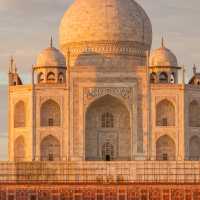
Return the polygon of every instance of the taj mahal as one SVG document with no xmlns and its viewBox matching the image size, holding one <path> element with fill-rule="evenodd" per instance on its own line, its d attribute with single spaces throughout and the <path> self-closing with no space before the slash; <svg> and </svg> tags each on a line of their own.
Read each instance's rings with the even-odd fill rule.
<svg viewBox="0 0 200 200">
<path fill-rule="evenodd" d="M 68 10 L 61 21 L 59 35 L 60 49 L 56 49 L 52 43 L 38 55 L 36 63 L 33 68 L 32 84 L 24 86 L 11 61 L 9 76 L 9 161 L 61 160 L 88 161 L 102 161 L 111 160 L 115 161 L 148 160 L 184 160 L 190 159 L 198 160 L 200 156 L 200 119 L 199 115 L 200 109 L 200 78 L 194 69 L 194 76 L 187 85 L 184 80 L 180 82 L 180 68 L 175 55 L 165 45 L 163 40 L 160 48 L 151 52 L 152 34 L 152 28 L 150 20 L 143 9 L 136 2 L 128 0 L 125 3 L 121 1 L 111 1 L 107 3 L 103 1 L 87 1 L 77 0 Z"/>
<path fill-rule="evenodd" d="M 31 195 L 25 195 L 24 200 L 68 199 L 103 199 L 138 199 L 130 196 L 128 187 L 139 188 L 134 194 L 139 193 L 142 200 L 173 199 L 200 200 L 200 193 L 194 193 L 200 188 L 192 183 L 200 183 L 200 74 L 193 65 L 193 77 L 186 83 L 184 68 L 180 66 L 175 54 L 167 47 L 167 42 L 162 39 L 160 46 L 156 50 L 151 50 L 152 40 L 152 26 L 149 18 L 141 6 L 135 0 L 75 0 L 62 18 L 59 29 L 59 48 L 55 48 L 52 38 L 48 47 L 41 51 L 37 57 L 35 64 L 32 68 L 32 82 L 24 85 L 13 59 L 11 59 L 9 73 L 8 99 L 9 127 L 9 162 L 0 163 L 0 182 L 8 184 L 1 187 L 13 188 L 13 192 L 0 191 L 9 200 L 22 199 L 10 184 L 14 182 L 16 187 L 23 187 L 19 184 L 30 183 L 27 190 L 31 191 Z M 84 183 L 83 189 L 86 183 L 122 183 L 122 192 L 118 191 L 118 197 L 109 196 L 92 188 L 97 194 L 93 197 L 84 197 L 86 191 L 90 191 L 89 186 L 76 194 L 76 189 L 65 189 L 74 191 L 73 197 L 62 197 L 63 185 L 61 190 L 54 195 L 51 189 L 52 185 L 44 185 L 48 180 L 50 184 L 61 183 Z M 151 190 L 148 185 L 139 187 L 141 183 L 145 184 L 149 182 L 166 184 L 166 188 L 160 188 L 159 198 L 156 195 L 159 187 Z M 32 183 L 38 183 L 48 190 L 49 198 L 43 198 L 38 190 L 32 187 Z M 179 183 L 183 184 L 185 188 L 177 189 L 175 185 Z M 138 184 L 137 187 L 123 185 L 127 183 Z M 174 199 L 172 191 L 173 186 L 177 192 Z M 62 186 L 55 185 L 55 190 Z M 26 191 L 26 186 L 21 189 Z M 110 185 L 111 191 L 115 190 Z M 102 193 L 102 198 L 98 194 Z M 151 198 L 151 194 L 156 196 Z"/>
</svg>

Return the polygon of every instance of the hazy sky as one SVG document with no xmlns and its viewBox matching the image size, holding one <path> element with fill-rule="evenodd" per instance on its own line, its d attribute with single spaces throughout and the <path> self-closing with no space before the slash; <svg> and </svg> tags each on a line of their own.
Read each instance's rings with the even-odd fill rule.
<svg viewBox="0 0 200 200">
<path fill-rule="evenodd" d="M 72 0 L 0 0 L 0 84 L 7 84 L 7 75 L 9 58 L 12 54 L 16 59 L 20 74 L 22 74 L 23 80 L 28 82 L 32 64 L 34 64 L 36 57 L 41 50 L 49 45 L 49 39 L 52 34 L 55 41 L 55 46 L 57 45 L 58 29 L 60 20 L 62 16 Z M 166 46 L 172 50 L 177 56 L 180 65 L 184 64 L 187 68 L 188 73 L 191 73 L 192 66 L 194 63 L 200 66 L 200 1 L 198 0 L 145 0 L 137 0 L 147 12 L 151 20 L 153 27 L 153 48 L 159 47 L 161 38 L 164 35 Z M 7 110 L 6 107 L 6 88 L 0 85 L 0 135 L 6 135 L 6 122 L 5 118 Z M 6 152 L 1 150 L 5 149 L 6 137 L 0 137 L 0 158 L 6 158 Z"/>
</svg>

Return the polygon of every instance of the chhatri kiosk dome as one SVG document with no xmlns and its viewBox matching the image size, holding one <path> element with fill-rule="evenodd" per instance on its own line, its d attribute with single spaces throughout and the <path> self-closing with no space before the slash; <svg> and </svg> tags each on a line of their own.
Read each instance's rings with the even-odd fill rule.
<svg viewBox="0 0 200 200">
<path fill-rule="evenodd" d="M 46 48 L 43 50 L 41 52 L 38 56 L 36 61 L 36 65 L 34 67 L 34 73 L 35 73 L 37 77 L 36 78 L 38 83 L 64 83 L 66 79 L 66 59 L 64 55 L 60 52 L 60 50 L 54 47 L 53 46 L 53 42 L 51 37 L 51 40 L 50 47 Z"/>
<path fill-rule="evenodd" d="M 77 58 L 81 54 L 94 58 L 96 55 L 97 62 L 101 60 L 97 58 L 99 54 L 111 56 L 132 56 L 132 65 L 143 65 L 145 62 L 145 58 L 146 54 L 145 51 L 150 50 L 152 41 L 152 26 L 149 18 L 141 6 L 133 0 L 112 0 L 108 1 L 104 0 L 76 0 L 67 11 L 61 21 L 59 33 L 60 48 L 66 56 L 69 48 L 71 49 L 71 53 Z M 85 59 L 85 63 L 79 63 L 82 64 L 89 64 Z"/>
<path fill-rule="evenodd" d="M 150 78 L 152 83 L 157 83 L 161 82 L 166 83 L 177 83 L 178 81 L 178 74 L 180 69 L 182 69 L 178 66 L 178 62 L 175 54 L 169 49 L 164 45 L 164 39 L 162 39 L 162 43 L 160 48 L 153 50 L 150 55 L 149 62 L 149 63 L 151 74 Z"/>
<path fill-rule="evenodd" d="M 39 54 L 37 58 L 36 65 L 38 67 L 66 67 L 66 60 L 64 56 L 59 50 L 52 46 L 50 47 L 45 49 Z"/>
<path fill-rule="evenodd" d="M 158 66 L 167 67 L 178 67 L 178 62 L 176 57 L 174 53 L 169 49 L 164 46 L 164 44 L 162 44 L 162 47 L 157 49 L 153 51 L 152 52 L 150 57 L 150 61 L 149 65 L 152 67 L 160 67 Z"/>
</svg>

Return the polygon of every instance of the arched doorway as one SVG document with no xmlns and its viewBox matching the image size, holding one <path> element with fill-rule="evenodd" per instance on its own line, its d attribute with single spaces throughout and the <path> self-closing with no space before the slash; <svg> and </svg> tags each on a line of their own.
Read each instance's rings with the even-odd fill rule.
<svg viewBox="0 0 200 200">
<path fill-rule="evenodd" d="M 199 103 L 195 100 L 191 102 L 189 106 L 189 126 L 192 127 L 200 127 L 200 114 L 199 116 L 200 108 Z"/>
<path fill-rule="evenodd" d="M 102 159 L 105 161 L 109 161 L 113 160 L 114 156 L 114 147 L 108 140 L 107 142 L 103 144 L 102 149 Z"/>
<path fill-rule="evenodd" d="M 26 112 L 25 103 L 23 101 L 19 101 L 15 106 L 14 113 L 14 127 L 17 128 L 21 128 L 26 126 Z"/>
<path fill-rule="evenodd" d="M 200 160 L 200 138 L 198 136 L 194 136 L 190 139 L 189 148 L 190 160 Z"/>
<path fill-rule="evenodd" d="M 40 74 L 39 72 L 38 79 L 38 83 L 43 83 L 45 79 L 44 76 L 45 75 L 41 72 Z"/>
<path fill-rule="evenodd" d="M 173 104 L 169 100 L 165 99 L 163 100 L 157 104 L 156 109 L 156 125 L 159 126 L 175 126 L 175 108 Z"/>
<path fill-rule="evenodd" d="M 130 125 L 130 114 L 128 110 L 124 104 L 118 99 L 110 95 L 106 95 L 98 99 L 91 104 L 87 109 L 85 123 L 86 123 L 85 140 L 85 154 L 86 160 L 131 160 L 131 143 L 132 139 Z"/>
<path fill-rule="evenodd" d="M 25 145 L 24 138 L 21 136 L 19 137 L 15 140 L 14 147 L 14 160 L 18 162 L 26 160 L 25 159 Z"/>
<path fill-rule="evenodd" d="M 161 72 L 159 76 L 159 82 L 162 83 L 168 83 L 168 74 L 165 72 Z"/>
<path fill-rule="evenodd" d="M 61 71 L 58 76 L 58 83 L 64 83 L 64 75 Z"/>
<path fill-rule="evenodd" d="M 156 160 L 160 160 L 162 161 L 167 160 L 165 161 L 170 160 L 175 160 L 176 156 L 176 147 L 174 142 L 169 136 L 165 135 L 165 136 L 160 137 L 157 142 L 156 145 Z"/>
<path fill-rule="evenodd" d="M 55 126 L 60 126 L 61 118 L 61 113 L 59 103 L 58 105 L 55 101 L 51 100 L 48 100 L 42 104 L 40 114 L 40 123 L 42 127 Z"/>
<path fill-rule="evenodd" d="M 50 135 L 43 139 L 43 141 L 41 143 L 41 160 L 44 161 L 56 161 L 60 160 L 60 142 L 54 137 Z"/>
<path fill-rule="evenodd" d="M 47 82 L 50 83 L 55 83 L 55 78 L 56 80 L 55 75 L 53 72 L 49 72 L 47 75 Z"/>
</svg>

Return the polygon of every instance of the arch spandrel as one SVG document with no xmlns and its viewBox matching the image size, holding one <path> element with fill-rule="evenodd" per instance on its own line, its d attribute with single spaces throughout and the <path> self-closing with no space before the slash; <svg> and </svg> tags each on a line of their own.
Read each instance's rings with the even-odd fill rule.
<svg viewBox="0 0 200 200">
<path fill-rule="evenodd" d="M 176 102 L 176 97 L 164 96 L 160 96 L 156 98 L 156 104 L 157 106 L 160 102 L 164 101 L 168 101 L 172 104 L 174 104 L 172 105 L 176 108 L 177 107 Z"/>
<path fill-rule="evenodd" d="M 58 96 L 42 96 L 40 97 L 39 98 L 39 102 L 40 106 L 44 103 L 49 100 L 51 100 L 55 102 L 60 105 L 61 105 L 62 101 L 60 97 Z"/>
<path fill-rule="evenodd" d="M 174 131 L 172 131 L 169 133 L 166 131 L 162 132 L 155 132 L 155 134 L 154 141 L 158 141 L 159 139 L 160 138 L 166 136 L 170 137 L 173 141 L 176 141 L 177 139 L 176 132 Z"/>
<path fill-rule="evenodd" d="M 91 104 L 95 102 L 104 97 L 108 95 L 113 97 L 117 99 L 123 104 L 125 105 L 128 110 L 130 110 L 132 105 L 134 104 L 133 93 L 133 88 L 124 87 L 116 88 L 102 87 L 100 88 L 84 88 L 84 104 L 86 109 L 86 111 Z"/>
</svg>

